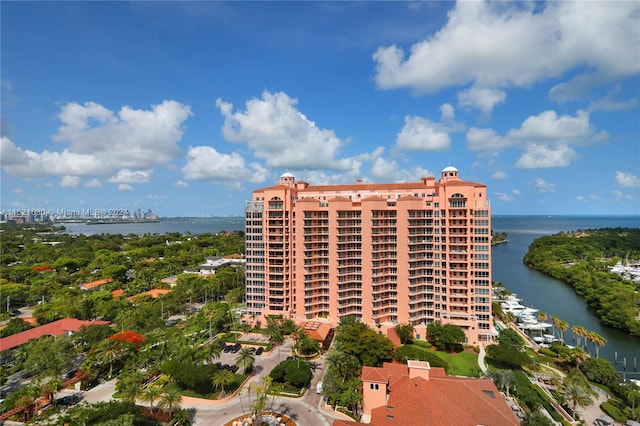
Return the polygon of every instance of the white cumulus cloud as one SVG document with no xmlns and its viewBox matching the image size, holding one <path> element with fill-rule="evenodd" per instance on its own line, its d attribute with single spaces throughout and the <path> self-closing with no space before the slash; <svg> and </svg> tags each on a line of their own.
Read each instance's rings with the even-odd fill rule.
<svg viewBox="0 0 640 426">
<path fill-rule="evenodd" d="M 593 137 L 596 131 L 590 121 L 589 113 L 585 111 L 579 110 L 575 117 L 566 115 L 558 116 L 555 111 L 549 110 L 543 112 L 536 116 L 530 116 L 524 121 L 519 129 L 513 129 L 509 131 L 507 137 L 514 140 L 522 140 L 530 142 L 541 142 L 558 141 L 562 143 L 573 142 L 580 142 Z M 597 135 L 600 138 L 605 135 Z"/>
<path fill-rule="evenodd" d="M 125 184 L 123 183 L 118 185 L 118 190 L 121 191 L 133 191 L 134 189 L 134 187 L 128 184 Z"/>
<path fill-rule="evenodd" d="M 556 187 L 556 185 L 552 183 L 548 182 L 544 179 L 540 177 L 539 177 L 530 182 L 530 183 L 536 191 L 541 192 L 554 192 Z"/>
<path fill-rule="evenodd" d="M 478 109 L 482 112 L 484 120 L 490 118 L 492 110 L 495 106 L 504 102 L 506 98 L 506 92 L 502 90 L 486 88 L 473 87 L 458 93 L 458 102 L 460 106 Z"/>
<path fill-rule="evenodd" d="M 631 188 L 636 187 L 640 187 L 640 179 L 635 175 L 627 172 L 617 171 L 615 175 L 616 182 L 623 187 L 627 187 Z"/>
<path fill-rule="evenodd" d="M 102 185 L 102 184 L 97 178 L 93 178 L 85 183 L 83 186 L 86 188 L 92 188 L 101 187 Z"/>
<path fill-rule="evenodd" d="M 567 115 L 558 115 L 555 111 L 549 110 L 525 119 L 519 128 L 510 129 L 504 136 L 498 135 L 493 129 L 472 127 L 466 134 L 467 145 L 470 150 L 488 152 L 493 154 L 497 151 L 508 148 L 516 148 L 524 151 L 516 162 L 516 166 L 520 168 L 539 168 L 562 167 L 567 166 L 580 157 L 574 148 L 606 140 L 609 135 L 604 131 L 599 131 L 592 125 L 588 111 L 578 110 L 575 116 Z"/>
<path fill-rule="evenodd" d="M 497 199 L 501 201 L 512 201 L 514 198 L 511 194 L 498 192 L 496 195 Z"/>
<path fill-rule="evenodd" d="M 595 85 L 640 72 L 640 63 L 636 56 L 628 53 L 636 51 L 640 33 L 637 19 L 640 8 L 639 2 L 513 2 L 459 1 L 449 13 L 447 23 L 438 31 L 412 46 L 408 54 L 396 45 L 379 48 L 373 55 L 376 66 L 375 82 L 380 89 L 409 88 L 419 94 L 433 93 L 448 87 L 473 86 L 488 88 L 528 87 L 537 82 L 560 77 L 568 71 L 586 69 L 590 70 L 570 81 L 557 86 L 551 95 L 557 99 L 569 97 Z"/>
<path fill-rule="evenodd" d="M 531 144 L 526 149 L 522 156 L 516 161 L 516 166 L 520 168 L 541 168 L 564 167 L 569 166 L 571 162 L 579 157 L 575 150 L 566 145 L 551 146 L 547 145 Z"/>
<path fill-rule="evenodd" d="M 509 140 L 498 135 L 497 135 L 493 129 L 480 129 L 472 126 L 466 134 L 466 139 L 468 148 L 473 151 L 495 151 L 510 146 Z"/>
<path fill-rule="evenodd" d="M 233 112 L 233 105 L 218 98 L 216 104 L 224 118 L 223 135 L 228 141 L 245 144 L 252 150 L 255 157 L 265 160 L 266 167 L 296 170 L 311 169 L 350 170 L 353 166 L 353 159 L 340 157 L 340 151 L 347 142 L 337 137 L 333 130 L 323 129 L 319 127 L 296 108 L 297 100 L 282 92 L 272 93 L 265 91 L 260 99 L 255 98 L 245 102 L 245 110 Z"/>
<path fill-rule="evenodd" d="M 190 148 L 187 154 L 187 163 L 182 169 L 182 173 L 186 179 L 210 181 L 245 182 L 259 183 L 265 181 L 268 175 L 268 170 L 256 162 L 247 164 L 242 156 L 235 152 L 228 154 L 221 153 L 212 147 L 204 146 Z"/>
<path fill-rule="evenodd" d="M 8 167 L 18 165 L 24 165 L 29 163 L 29 156 L 22 150 L 18 147 L 6 136 L 2 136 L 0 139 L 0 164 L 4 167 Z"/>
<path fill-rule="evenodd" d="M 74 176 L 63 176 L 60 182 L 60 186 L 65 187 L 72 188 L 76 188 L 80 186 L 81 182 L 81 181 L 80 177 Z"/>
<path fill-rule="evenodd" d="M 57 142 L 66 146 L 62 150 L 37 152 L 22 149 L 7 138 L 2 137 L 2 166 L 5 172 L 15 176 L 35 178 L 52 176 L 105 177 L 124 169 L 145 171 L 160 165 L 165 166 L 183 153 L 178 144 L 183 134 L 182 124 L 191 114 L 190 107 L 171 100 L 166 100 L 160 104 L 151 106 L 150 110 L 138 110 L 125 105 L 118 112 L 114 112 L 95 102 L 88 102 L 81 104 L 73 102 L 63 105 L 58 117 L 62 124 L 53 138 Z"/>
<path fill-rule="evenodd" d="M 112 176 L 107 180 L 112 183 L 118 183 L 135 184 L 148 183 L 150 180 L 154 170 L 140 170 L 134 171 L 127 169 L 120 169 L 116 175 Z"/>
<path fill-rule="evenodd" d="M 451 146 L 451 140 L 447 131 L 440 125 L 426 118 L 414 116 L 407 116 L 403 127 L 396 137 L 396 146 L 402 150 L 415 151 L 443 151 L 448 150 Z"/>
</svg>

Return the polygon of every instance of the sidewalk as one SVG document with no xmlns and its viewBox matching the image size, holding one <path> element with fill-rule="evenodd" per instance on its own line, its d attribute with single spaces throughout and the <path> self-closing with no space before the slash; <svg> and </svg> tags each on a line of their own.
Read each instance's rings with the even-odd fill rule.
<svg viewBox="0 0 640 426">
<path fill-rule="evenodd" d="M 489 374 L 488 369 L 486 365 L 485 359 L 486 353 L 484 346 L 485 345 L 481 342 L 480 341 L 479 348 L 478 359 L 478 363 L 479 367 L 484 374 L 488 376 Z"/>
</svg>

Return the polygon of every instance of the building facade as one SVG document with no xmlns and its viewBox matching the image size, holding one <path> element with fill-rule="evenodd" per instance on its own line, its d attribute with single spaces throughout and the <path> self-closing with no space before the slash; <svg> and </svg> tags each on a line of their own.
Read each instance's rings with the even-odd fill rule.
<svg viewBox="0 0 640 426">
<path fill-rule="evenodd" d="M 276 315 L 300 320 L 323 319 L 336 323 L 344 316 L 354 316 L 371 325 L 409 323 L 420 328 L 432 322 L 451 323 L 464 327 L 469 343 L 491 340 L 491 224 L 490 205 L 484 184 L 462 181 L 455 167 L 444 168 L 438 181 L 431 176 L 414 183 L 368 184 L 314 186 L 294 178 L 290 173 L 283 174 L 278 185 L 255 190 L 245 209 L 246 255 L 246 310 L 257 317 Z"/>
</svg>

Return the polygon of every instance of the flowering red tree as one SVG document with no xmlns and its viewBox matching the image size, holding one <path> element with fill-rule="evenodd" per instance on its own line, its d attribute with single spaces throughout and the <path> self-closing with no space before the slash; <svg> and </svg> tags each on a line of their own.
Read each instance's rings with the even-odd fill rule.
<svg viewBox="0 0 640 426">
<path fill-rule="evenodd" d="M 41 273 L 46 272 L 53 271 L 53 269 L 51 266 L 44 264 L 40 265 L 37 265 L 32 268 L 33 271 Z"/>
<path fill-rule="evenodd" d="M 126 330 L 117 333 L 107 338 L 110 340 L 117 341 L 130 344 L 131 345 L 138 349 L 146 343 L 145 337 L 133 331 Z"/>
</svg>

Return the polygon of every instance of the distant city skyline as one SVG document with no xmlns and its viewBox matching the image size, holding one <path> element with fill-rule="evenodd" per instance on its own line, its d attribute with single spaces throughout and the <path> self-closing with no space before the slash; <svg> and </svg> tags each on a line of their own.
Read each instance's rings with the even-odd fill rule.
<svg viewBox="0 0 640 426">
<path fill-rule="evenodd" d="M 438 176 L 447 165 L 456 166 L 463 180 L 486 183 L 493 215 L 640 215 L 640 68 L 638 2 L 465 2 L 1 2 L 1 169 L 0 210 L 151 209 L 162 217 L 240 216 L 254 189 L 276 184 L 285 171 L 311 184 L 417 182 L 423 177 Z"/>
</svg>

